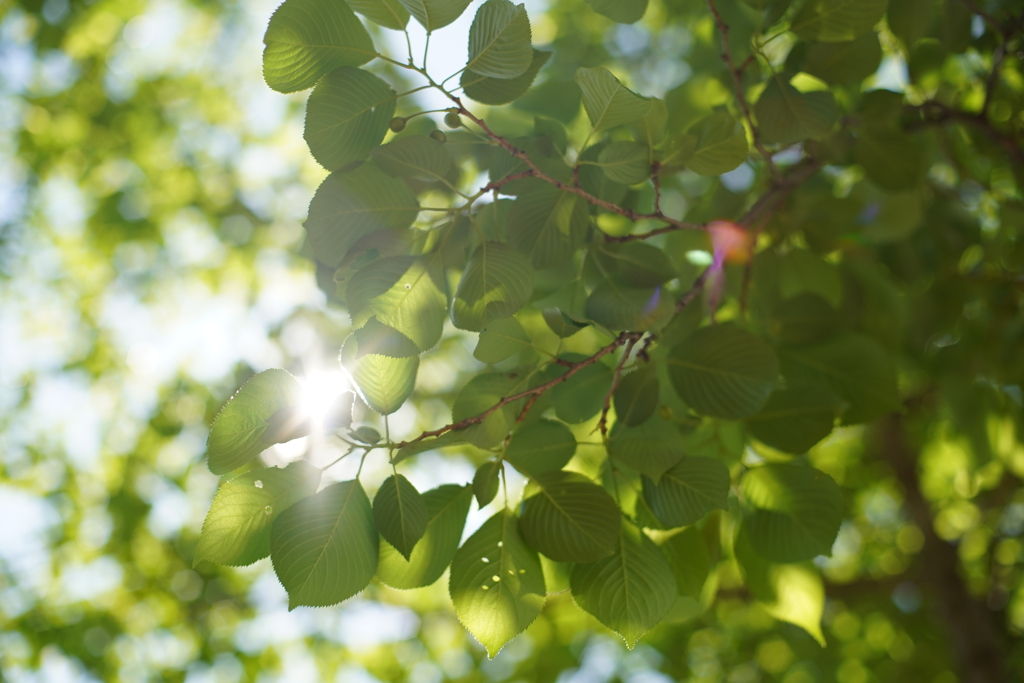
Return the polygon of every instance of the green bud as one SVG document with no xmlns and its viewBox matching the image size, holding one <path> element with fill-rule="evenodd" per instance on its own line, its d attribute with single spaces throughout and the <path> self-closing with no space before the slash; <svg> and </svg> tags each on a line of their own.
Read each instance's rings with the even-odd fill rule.
<svg viewBox="0 0 1024 683">
<path fill-rule="evenodd" d="M 431 131 L 430 136 L 431 137 L 441 143 L 446 143 L 447 138 L 444 132 L 440 130 L 436 130 Z"/>
</svg>

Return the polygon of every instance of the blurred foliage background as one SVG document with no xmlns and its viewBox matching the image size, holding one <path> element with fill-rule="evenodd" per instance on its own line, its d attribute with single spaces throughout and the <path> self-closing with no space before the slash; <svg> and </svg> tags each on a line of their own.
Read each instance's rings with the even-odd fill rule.
<svg viewBox="0 0 1024 683">
<path fill-rule="evenodd" d="M 375 584 L 362 596 L 332 609 L 287 611 L 287 601 L 266 560 L 241 570 L 190 565 L 200 525 L 218 482 L 201 461 L 208 424 L 230 393 L 254 372 L 278 365 L 298 375 L 336 369 L 335 353 L 348 332 L 348 316 L 328 306 L 311 263 L 300 255 L 307 203 L 324 172 L 310 158 L 301 136 L 305 95 L 277 96 L 260 76 L 261 35 L 275 3 L 172 0 L 17 0 L 0 6 L 0 522 L 0 680 L 27 681 L 438 681 L 815 682 L 913 681 L 951 683 L 962 679 L 951 641 L 961 636 L 937 591 L 935 574 L 982 606 L 1007 672 L 1024 672 L 1024 512 L 1021 371 L 1024 331 L 1021 313 L 1024 207 L 1012 166 L 986 143 L 951 130 L 928 140 L 952 152 L 930 166 L 929 187 L 958 201 L 933 203 L 925 224 L 945 228 L 949 243 L 893 246 L 887 262 L 904 265 L 898 284 L 903 316 L 890 330 L 893 349 L 913 348 L 912 361 L 902 363 L 904 396 L 921 396 L 907 424 L 921 450 L 897 459 L 882 456 L 905 447 L 899 431 L 842 428 L 809 456 L 845 490 L 848 514 L 832 558 L 819 562 L 826 579 L 825 650 L 800 628 L 776 621 L 741 588 L 734 564 L 722 561 L 709 597 L 655 630 L 631 652 L 563 595 L 553 596 L 539 621 L 491 661 L 453 617 L 444 584 L 403 594 Z M 653 1 L 642 23 L 616 26 L 573 0 L 529 2 L 536 44 L 556 48 L 548 81 L 568 78 L 576 66 L 614 61 L 634 76 L 634 89 L 704 110 L 727 99 L 729 82 L 718 58 L 719 43 L 703 3 L 687 0 Z M 977 98 L 999 38 L 959 2 L 894 2 L 882 34 L 883 57 L 867 84 L 910 93 L 936 74 Z M 474 371 L 469 341 L 456 335 L 422 366 L 422 423 L 448 408 L 425 397 L 448 393 Z M 408 476 L 419 485 L 470 479 L 475 468 L 463 455 L 423 455 Z M 1024 87 L 1019 52 L 1007 56 L 994 118 L 1019 123 Z M 712 212 L 746 189 L 742 171 L 698 186 Z M 935 274 L 914 260 L 921 250 L 953 270 L 936 310 L 919 305 Z M 925 30 L 891 26 L 894 6 L 909 14 L 936 11 Z M 827 206 L 810 206 L 785 219 L 826 224 Z M 940 412 L 917 388 L 942 385 L 948 403 Z M 298 456 L 283 445 L 266 455 L 272 465 Z M 465 25 L 448 30 L 461 60 Z M 928 543 L 944 552 L 941 567 L 925 551 Z M 997 14 L 1015 4 L 981 3 Z"/>
</svg>

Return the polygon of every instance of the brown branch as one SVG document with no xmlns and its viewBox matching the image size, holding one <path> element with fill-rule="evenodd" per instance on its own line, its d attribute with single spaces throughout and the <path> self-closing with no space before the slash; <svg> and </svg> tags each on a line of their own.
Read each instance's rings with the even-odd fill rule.
<svg viewBox="0 0 1024 683">
<path fill-rule="evenodd" d="M 779 171 L 761 139 L 759 130 L 754 123 L 750 108 L 745 95 L 742 80 L 742 70 L 736 66 L 731 56 L 728 38 L 729 28 L 719 12 L 714 0 L 707 0 L 707 4 L 712 14 L 722 41 L 722 58 L 732 77 L 737 98 L 742 111 L 751 131 L 754 146 L 765 160 L 773 177 L 777 180 L 781 179 Z M 748 62 L 744 61 L 742 68 L 746 68 Z"/>
<path fill-rule="evenodd" d="M 493 131 L 484 120 L 474 115 L 464 106 L 459 97 L 452 95 L 448 95 L 458 107 L 460 114 L 473 122 L 490 138 L 514 157 L 521 160 L 529 166 L 532 176 L 544 181 L 562 190 L 579 196 L 591 204 L 634 221 L 649 220 L 667 223 L 673 230 L 702 230 L 705 226 L 672 218 L 659 211 L 651 213 L 641 213 L 599 198 L 579 186 L 561 181 L 546 173 L 536 165 L 526 152 L 518 148 L 506 139 Z"/>
<path fill-rule="evenodd" d="M 714 264 L 705 269 L 696 279 L 691 287 L 680 299 L 677 303 L 675 309 L 676 315 L 696 299 L 702 292 L 706 283 L 714 268 Z M 646 345 L 643 350 L 646 351 Z"/>
<path fill-rule="evenodd" d="M 516 180 L 532 177 L 536 177 L 533 169 L 506 176 L 498 180 L 492 182 L 482 188 L 479 192 L 483 193 L 500 190 L 503 186 Z"/>
<path fill-rule="evenodd" d="M 556 386 L 566 381 L 584 368 L 594 364 L 602 358 L 627 343 L 634 343 L 642 337 L 644 333 L 640 332 L 622 332 L 610 343 L 589 357 L 577 362 L 567 364 L 568 370 L 562 375 L 540 385 L 503 398 L 494 405 L 481 413 L 447 425 L 435 430 L 425 431 L 416 438 L 393 445 L 399 448 L 453 431 L 461 430 L 482 422 L 493 413 L 507 405 L 522 399 L 541 395 Z"/>
<path fill-rule="evenodd" d="M 607 438 L 607 417 L 611 407 L 612 398 L 619 385 L 623 369 L 630 356 L 631 351 L 638 340 L 632 338 L 627 344 L 621 359 L 617 365 L 613 374 L 613 379 L 610 387 L 604 398 L 600 417 L 597 425 L 594 431 L 600 431 L 602 438 Z"/>
</svg>

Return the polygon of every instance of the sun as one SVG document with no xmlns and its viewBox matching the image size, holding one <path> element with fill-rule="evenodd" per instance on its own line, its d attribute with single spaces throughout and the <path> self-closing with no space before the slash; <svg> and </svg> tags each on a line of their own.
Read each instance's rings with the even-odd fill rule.
<svg viewBox="0 0 1024 683">
<path fill-rule="evenodd" d="M 302 411 L 316 423 L 322 423 L 328 410 L 335 399 L 344 392 L 350 388 L 348 379 L 341 371 L 314 371 L 299 380 L 302 387 L 302 400 L 301 405 Z"/>
</svg>

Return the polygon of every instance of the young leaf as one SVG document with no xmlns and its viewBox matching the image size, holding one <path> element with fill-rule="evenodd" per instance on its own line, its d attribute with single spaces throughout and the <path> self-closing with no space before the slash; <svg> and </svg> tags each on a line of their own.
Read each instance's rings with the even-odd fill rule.
<svg viewBox="0 0 1024 683">
<path fill-rule="evenodd" d="M 445 284 L 439 263 L 426 257 L 397 256 L 377 260 L 361 269 L 353 276 L 346 289 L 346 298 L 354 327 L 364 326 L 371 317 L 407 336 L 421 352 L 433 348 L 441 338 L 446 317 L 447 300 L 444 293 Z"/>
<path fill-rule="evenodd" d="M 342 365 L 350 374 L 365 402 L 374 410 L 383 415 L 388 415 L 398 410 L 414 389 L 416 376 L 419 366 L 419 356 L 396 358 L 374 354 L 359 355 L 359 339 L 354 335 L 348 338 L 342 347 L 340 357 Z"/>
<path fill-rule="evenodd" d="M 362 65 L 374 58 L 376 53 L 373 43 L 365 28 L 346 3 L 327 0 L 286 0 L 272 15 L 264 38 L 263 71 L 266 82 L 273 89 L 282 93 L 296 92 L 313 86 L 323 75 L 340 67 Z"/>
<path fill-rule="evenodd" d="M 677 598 L 676 581 L 668 561 L 655 544 L 630 522 L 623 521 L 617 538 L 618 546 L 610 557 L 592 563 L 575 565 L 570 576 L 570 585 L 573 598 L 579 607 L 596 617 L 601 623 L 621 635 L 631 650 L 641 636 L 658 623 L 667 613 Z"/>
<path fill-rule="evenodd" d="M 478 507 L 482 508 L 492 502 L 496 496 L 499 489 L 499 474 L 501 470 L 501 460 L 494 460 L 485 463 L 478 468 L 474 476 L 472 484 L 472 489 L 478 503 Z"/>
<path fill-rule="evenodd" d="M 745 425 L 750 434 L 769 446 L 788 453 L 803 454 L 831 433 L 836 419 L 846 405 L 841 398 L 825 385 L 814 382 L 795 382 L 788 387 L 774 391 L 760 412 L 746 419 Z"/>
<path fill-rule="evenodd" d="M 382 27 L 400 31 L 405 29 L 410 15 L 398 0 L 346 0 L 347 4 L 356 12 L 361 14 Z"/>
<path fill-rule="evenodd" d="M 476 331 L 482 330 L 489 321 L 511 316 L 528 301 L 533 289 L 533 270 L 529 262 L 517 251 L 506 245 L 496 242 L 487 242 L 477 248 L 466 267 L 457 289 L 451 313 L 452 322 L 460 329 Z"/>
<path fill-rule="evenodd" d="M 437 181 L 446 177 L 451 167 L 451 156 L 446 145 L 426 135 L 409 135 L 394 140 L 386 145 L 373 150 L 372 156 L 377 166 L 388 175 L 403 178 L 413 178 L 429 181 Z"/>
<path fill-rule="evenodd" d="M 756 103 L 754 109 L 762 136 L 766 143 L 788 145 L 808 139 L 821 139 L 829 133 L 840 115 L 833 94 L 827 90 L 802 93 L 779 77 L 769 79 L 768 85 Z"/>
<path fill-rule="evenodd" d="M 507 104 L 520 98 L 529 90 L 541 68 L 545 65 L 552 53 L 533 49 L 530 64 L 524 73 L 512 79 L 503 79 L 484 76 L 468 69 L 462 72 L 461 84 L 466 96 L 480 103 L 495 106 Z"/>
<path fill-rule="evenodd" d="M 821 344 L 796 348 L 783 348 L 784 370 L 787 378 L 811 380 L 825 383 L 849 405 L 842 416 L 842 423 L 847 425 L 867 422 L 900 408 L 900 403 L 895 365 L 891 355 L 871 338 L 858 334 L 845 334 Z"/>
<path fill-rule="evenodd" d="M 586 0 L 595 11 L 619 23 L 630 24 L 634 23 L 640 19 L 646 11 L 648 0 Z"/>
<path fill-rule="evenodd" d="M 299 606 L 328 606 L 342 602 L 362 590 L 372 579 L 377 566 L 379 538 L 374 523 L 371 505 L 360 483 L 354 480 L 332 484 L 318 493 L 295 504 L 277 518 L 271 528 L 270 548 L 274 570 L 289 596 L 289 610 Z"/>
<path fill-rule="evenodd" d="M 523 350 L 532 346 L 532 342 L 523 327 L 515 317 L 511 317 L 491 321 L 480 334 L 479 340 L 473 352 L 474 357 L 485 363 L 492 364 L 500 362 Z"/>
<path fill-rule="evenodd" d="M 790 29 L 803 40 L 825 42 L 841 42 L 850 41 L 871 30 L 883 16 L 887 8 L 888 0 L 809 0 L 792 19 Z"/>
<path fill-rule="evenodd" d="M 529 20 L 524 5 L 516 5 L 508 0 L 487 0 L 478 10 L 470 29 L 469 38 L 469 58 L 466 68 L 481 76 L 503 79 L 515 78 L 525 73 L 532 61 L 531 32 Z"/>
<path fill-rule="evenodd" d="M 635 427 L 624 427 L 618 424 L 612 429 L 608 446 L 608 450 L 611 457 L 653 479 L 658 480 L 664 472 L 676 465 L 685 455 L 680 433 L 675 427 L 659 418 L 652 418 Z"/>
<path fill-rule="evenodd" d="M 742 491 L 749 509 L 743 524 L 749 533 L 753 547 L 761 556 L 773 562 L 788 563 L 813 559 L 816 555 L 830 555 L 843 518 L 843 499 L 840 489 L 828 475 L 811 467 L 785 464 L 768 464 L 748 470 L 742 481 Z"/>
<path fill-rule="evenodd" d="M 400 589 L 411 589 L 427 586 L 435 582 L 449 565 L 458 547 L 472 499 L 470 487 L 448 484 L 421 494 L 429 520 L 423 535 L 407 559 L 388 543 L 380 543 L 380 553 L 376 575 L 379 580 L 390 587 Z"/>
<path fill-rule="evenodd" d="M 204 560 L 230 566 L 245 566 L 270 555 L 270 524 L 283 512 L 296 502 L 315 493 L 320 479 L 320 470 L 299 460 L 283 469 L 274 467 L 253 470 L 224 483 L 219 487 L 204 522 L 196 550 L 193 566 Z"/>
<path fill-rule="evenodd" d="M 746 160 L 748 153 L 748 145 L 745 131 L 741 123 L 726 112 L 714 112 L 697 122 L 683 135 L 670 142 L 661 162 L 664 168 L 672 170 L 684 167 L 700 175 L 711 176 L 719 175 L 733 170 Z"/>
<path fill-rule="evenodd" d="M 561 423 L 550 420 L 542 419 L 535 423 L 525 426 L 514 433 L 505 453 L 505 459 L 523 474 L 533 477 L 549 472 L 560 470 L 568 463 L 575 453 L 577 446 L 576 440 L 570 429 Z"/>
<path fill-rule="evenodd" d="M 594 130 L 599 131 L 630 123 L 646 116 L 650 111 L 652 106 L 651 101 L 640 96 L 623 86 L 613 74 L 603 67 L 581 67 L 577 70 L 574 80 L 581 89 L 583 104 Z"/>
<path fill-rule="evenodd" d="M 268 421 L 279 409 L 299 405 L 301 388 L 297 380 L 285 370 L 270 369 L 253 376 L 229 400 L 214 419 L 208 439 L 206 452 L 210 472 L 219 475 L 226 474 L 249 462 L 270 445 L 262 438 L 268 427 Z"/>
<path fill-rule="evenodd" d="M 351 248 L 362 238 L 378 230 L 401 230 L 411 226 L 419 211 L 419 206 L 413 193 L 406 184 L 383 173 L 373 163 L 365 163 L 353 170 L 333 173 L 325 179 L 316 192 L 310 204 L 308 220 L 304 223 L 314 257 L 321 263 L 335 269 L 343 261 Z"/>
<path fill-rule="evenodd" d="M 458 619 L 487 650 L 492 659 L 506 643 L 528 627 L 539 615 L 545 601 L 546 589 L 540 562 L 536 553 L 524 543 L 518 533 L 516 516 L 508 510 L 502 510 L 485 522 L 456 552 L 451 567 L 449 591 Z"/>
<path fill-rule="evenodd" d="M 824 648 L 826 644 L 821 627 L 825 598 L 825 591 L 819 570 L 811 563 L 772 564 L 758 555 L 753 549 L 746 526 L 741 524 L 734 541 L 734 554 L 752 595 L 763 604 L 767 612 L 777 619 L 800 626 Z"/>
<path fill-rule="evenodd" d="M 401 3 L 409 12 L 429 33 L 452 23 L 460 16 L 472 0 L 400 0 Z"/>
<path fill-rule="evenodd" d="M 314 158 L 328 170 L 336 170 L 353 162 L 366 159 L 371 150 L 380 144 L 388 130 L 388 125 L 395 112 L 397 93 L 378 77 L 361 69 L 342 67 L 329 73 L 318 82 L 307 102 L 304 137 Z"/>
<path fill-rule="evenodd" d="M 643 491 L 653 513 L 667 528 L 687 526 L 695 523 L 711 510 L 728 508 L 728 496 L 730 484 L 729 469 L 716 459 L 689 456 L 683 458 L 673 467 L 664 473 L 657 483 L 645 477 L 643 481 Z"/>
<path fill-rule="evenodd" d="M 610 493 L 580 474 L 562 471 L 551 471 L 536 476 L 525 490 L 519 527 L 524 540 L 532 547 L 553 560 L 568 562 L 593 562 L 611 554 L 617 545 L 618 527 L 621 521 L 621 513 Z"/>
<path fill-rule="evenodd" d="M 384 481 L 373 500 L 373 516 L 376 527 L 382 537 L 396 549 L 408 560 L 413 550 L 425 532 L 429 518 L 425 504 L 421 495 L 404 475 L 394 474 Z"/>
<path fill-rule="evenodd" d="M 586 202 L 576 195 L 545 184 L 520 194 L 511 207 L 507 221 L 508 238 L 511 245 L 528 256 L 535 268 L 548 268 L 561 265 L 570 259 L 586 238 L 590 225 L 590 217 Z"/>
<path fill-rule="evenodd" d="M 613 396 L 613 400 L 617 421 L 627 427 L 634 427 L 640 425 L 652 416 L 657 408 L 659 400 L 659 384 L 655 366 L 649 363 L 640 365 L 632 372 L 622 375 L 618 386 Z"/>
<path fill-rule="evenodd" d="M 699 329 L 683 342 L 672 349 L 667 360 L 670 378 L 679 396 L 698 413 L 726 419 L 741 419 L 759 411 L 776 385 L 779 374 L 778 362 L 772 348 L 761 339 L 733 324 L 728 323 Z"/>
<path fill-rule="evenodd" d="M 602 149 L 597 162 L 607 177 L 613 181 L 627 185 L 642 183 L 651 177 L 650 150 L 642 144 L 624 141 L 610 143 Z"/>
</svg>

